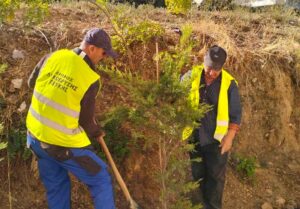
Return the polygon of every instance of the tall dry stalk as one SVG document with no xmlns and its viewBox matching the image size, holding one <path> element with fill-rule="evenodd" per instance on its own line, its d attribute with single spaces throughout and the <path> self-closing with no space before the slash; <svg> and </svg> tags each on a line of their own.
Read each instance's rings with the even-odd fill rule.
<svg viewBox="0 0 300 209">
<path fill-rule="evenodd" d="M 8 185 L 8 195 L 9 205 L 9 209 L 12 209 L 12 200 L 11 189 L 11 185 L 10 170 L 10 161 L 9 152 L 7 148 L 7 169 Z M 6 134 L 7 140 L 8 138 L 8 134 Z"/>
</svg>

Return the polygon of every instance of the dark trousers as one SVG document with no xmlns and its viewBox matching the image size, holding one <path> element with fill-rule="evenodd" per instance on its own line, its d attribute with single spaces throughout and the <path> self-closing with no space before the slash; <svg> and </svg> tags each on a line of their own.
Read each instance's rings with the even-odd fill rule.
<svg viewBox="0 0 300 209">
<path fill-rule="evenodd" d="M 215 144 L 211 144 L 204 146 L 196 145 L 195 150 L 190 153 L 190 158 L 193 159 L 197 158 L 201 158 L 201 162 L 192 162 L 192 173 L 194 180 L 200 182 L 200 186 L 199 190 L 200 194 L 200 199 L 202 199 L 202 204 L 204 205 L 204 209 L 222 209 L 222 196 L 224 188 L 226 167 L 228 157 L 228 153 L 221 155 L 221 150 L 218 143 L 213 143 Z"/>
</svg>

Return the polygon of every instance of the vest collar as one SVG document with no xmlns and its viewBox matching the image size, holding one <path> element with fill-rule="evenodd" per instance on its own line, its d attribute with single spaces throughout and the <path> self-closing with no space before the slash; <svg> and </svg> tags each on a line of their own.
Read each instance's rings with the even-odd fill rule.
<svg viewBox="0 0 300 209">
<path fill-rule="evenodd" d="M 77 47 L 78 48 L 73 49 L 73 51 L 83 59 L 89 66 L 94 72 L 96 68 L 95 67 L 95 66 L 90 59 L 86 53 L 81 49 Z"/>
</svg>

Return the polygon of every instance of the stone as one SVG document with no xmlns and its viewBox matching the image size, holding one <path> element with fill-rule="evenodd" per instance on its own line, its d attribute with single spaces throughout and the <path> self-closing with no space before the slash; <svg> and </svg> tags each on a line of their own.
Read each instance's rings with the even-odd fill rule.
<svg viewBox="0 0 300 209">
<path fill-rule="evenodd" d="M 20 89 L 22 87 L 23 79 L 14 79 L 10 82 L 12 83 L 14 88 L 16 89 Z"/>
<path fill-rule="evenodd" d="M 270 189 L 266 189 L 266 193 L 268 197 L 272 196 L 273 195 L 273 191 Z"/>
<path fill-rule="evenodd" d="M 261 205 L 261 209 L 273 209 L 273 206 L 268 202 L 266 202 Z"/>
<path fill-rule="evenodd" d="M 257 78 L 253 78 L 252 81 L 254 84 L 256 83 L 258 79 Z"/>
<path fill-rule="evenodd" d="M 276 205 L 280 207 L 283 207 L 285 205 L 286 201 L 285 199 L 281 197 L 277 197 L 275 203 L 276 201 Z"/>
<path fill-rule="evenodd" d="M 15 49 L 14 48 L 12 56 L 14 60 L 15 59 L 24 59 L 25 56 L 24 55 L 22 51 Z"/>
<path fill-rule="evenodd" d="M 23 101 L 20 106 L 17 110 L 20 112 L 22 112 L 26 109 L 26 105 L 25 101 Z"/>
</svg>

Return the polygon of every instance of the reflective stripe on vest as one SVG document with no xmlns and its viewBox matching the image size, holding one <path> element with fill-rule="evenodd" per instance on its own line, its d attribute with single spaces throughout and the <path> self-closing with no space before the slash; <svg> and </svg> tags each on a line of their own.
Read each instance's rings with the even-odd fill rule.
<svg viewBox="0 0 300 209">
<path fill-rule="evenodd" d="M 47 60 L 36 81 L 31 104 L 27 117 L 26 124 L 29 131 L 41 141 L 51 144 L 67 147 L 83 147 L 89 145 L 90 143 L 89 139 L 82 127 L 79 124 L 79 118 L 81 106 L 80 103 L 88 88 L 100 78 L 98 74 L 93 71 L 83 59 L 85 54 L 79 55 L 69 50 L 59 50 L 51 55 Z"/>
<path fill-rule="evenodd" d="M 46 118 L 39 114 L 31 107 L 30 107 L 29 111 L 35 118 L 43 124 L 54 129 L 59 131 L 65 134 L 71 135 L 75 135 L 83 131 L 83 129 L 81 128 L 69 129 L 57 123 Z"/>
<path fill-rule="evenodd" d="M 237 82 L 228 72 L 223 69 L 222 70 L 222 74 L 220 90 L 218 101 L 217 119 L 216 124 L 216 128 L 214 134 L 214 138 L 221 142 L 221 141 L 226 134 L 228 130 L 229 122 L 229 115 L 228 94 L 228 90 L 230 86 L 232 80 L 234 80 L 237 84 Z M 192 70 L 192 78 L 191 76 L 192 87 L 189 95 L 189 99 L 193 108 L 198 108 L 200 100 L 200 90 L 199 92 L 200 85 L 201 75 L 205 66 L 201 65 L 199 66 L 194 66 Z M 191 127 L 187 127 L 183 130 L 182 139 L 185 140 L 191 136 L 193 130 Z"/>
<path fill-rule="evenodd" d="M 64 106 L 52 100 L 47 98 L 40 94 L 36 91 L 34 89 L 34 91 L 33 95 L 42 103 L 47 104 L 49 106 L 53 107 L 53 108 L 58 110 L 63 113 L 72 117 L 79 119 L 79 116 L 80 112 L 75 111 Z"/>
</svg>

